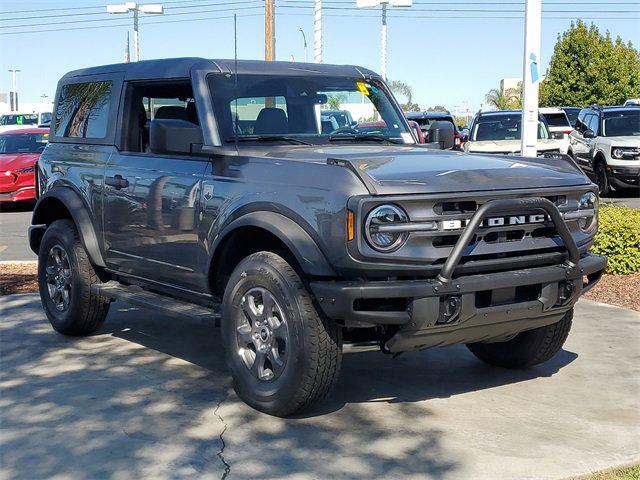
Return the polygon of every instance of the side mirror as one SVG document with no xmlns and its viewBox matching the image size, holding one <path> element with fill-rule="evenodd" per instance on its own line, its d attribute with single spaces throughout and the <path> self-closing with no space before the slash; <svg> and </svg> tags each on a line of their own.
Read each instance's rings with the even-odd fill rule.
<svg viewBox="0 0 640 480">
<path fill-rule="evenodd" d="M 431 124 L 429 129 L 428 140 L 431 143 L 435 143 L 439 144 L 439 148 L 444 150 L 453 148 L 455 141 L 455 131 L 454 124 L 448 121 L 436 121 Z"/>
<path fill-rule="evenodd" d="M 595 134 L 592 130 L 588 129 L 587 129 L 582 134 L 584 138 L 591 139 L 595 138 Z"/>
<path fill-rule="evenodd" d="M 150 132 L 149 143 L 151 152 L 157 154 L 191 154 L 200 150 L 203 142 L 203 136 L 201 127 L 185 120 L 173 119 L 155 119 L 150 122 Z"/>
</svg>

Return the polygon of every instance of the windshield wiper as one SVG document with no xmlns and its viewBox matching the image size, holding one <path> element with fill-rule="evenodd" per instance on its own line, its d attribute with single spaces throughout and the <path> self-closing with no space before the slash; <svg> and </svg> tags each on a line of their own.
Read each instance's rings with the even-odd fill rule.
<svg viewBox="0 0 640 480">
<path fill-rule="evenodd" d="M 244 135 L 240 136 L 234 137 L 233 136 L 226 139 L 226 142 L 234 142 L 237 140 L 238 142 L 257 141 L 285 141 L 291 143 L 302 145 L 312 146 L 313 144 L 294 137 L 278 135 Z"/>
<path fill-rule="evenodd" d="M 344 140 L 363 141 L 372 141 L 387 142 L 393 144 L 406 144 L 402 141 L 398 140 L 387 137 L 383 135 L 371 134 L 333 134 L 329 136 L 329 141 L 340 141 Z"/>
</svg>

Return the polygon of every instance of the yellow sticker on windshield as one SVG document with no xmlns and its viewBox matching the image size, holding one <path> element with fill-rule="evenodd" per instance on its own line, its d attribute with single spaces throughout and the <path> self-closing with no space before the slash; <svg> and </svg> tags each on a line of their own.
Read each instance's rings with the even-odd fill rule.
<svg viewBox="0 0 640 480">
<path fill-rule="evenodd" d="M 357 86 L 359 91 L 363 94 L 369 96 L 370 94 L 370 92 L 368 86 L 363 82 L 356 82 L 356 86 Z"/>
</svg>

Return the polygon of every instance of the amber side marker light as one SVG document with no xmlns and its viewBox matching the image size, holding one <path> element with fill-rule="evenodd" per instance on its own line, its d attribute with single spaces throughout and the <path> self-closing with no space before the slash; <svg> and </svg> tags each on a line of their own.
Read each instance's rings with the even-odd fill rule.
<svg viewBox="0 0 640 480">
<path fill-rule="evenodd" d="M 354 238 L 354 215 L 352 211 L 347 210 L 347 237 L 348 241 L 352 241 Z"/>
</svg>

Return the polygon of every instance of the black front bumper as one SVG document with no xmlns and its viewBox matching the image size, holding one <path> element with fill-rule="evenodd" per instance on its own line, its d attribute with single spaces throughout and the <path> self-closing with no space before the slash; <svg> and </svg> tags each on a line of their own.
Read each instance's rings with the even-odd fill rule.
<svg viewBox="0 0 640 480">
<path fill-rule="evenodd" d="M 428 280 L 311 282 L 310 286 L 326 316 L 350 326 L 399 325 L 397 333 L 386 342 L 385 347 L 394 352 L 460 343 L 506 339 L 522 331 L 558 322 L 575 303 L 581 294 L 595 285 L 606 268 L 606 257 L 588 254 L 580 258 L 577 248 L 555 205 L 544 199 L 493 200 L 482 206 L 473 217 L 436 278 Z M 453 273 L 473 235 L 487 213 L 533 206 L 546 211 L 551 217 L 568 251 L 568 258 L 563 264 L 482 274 L 453 277 Z"/>
<path fill-rule="evenodd" d="M 640 168 L 636 167 L 626 167 L 608 166 L 610 181 L 615 187 L 622 188 L 636 187 L 640 186 Z"/>
</svg>

